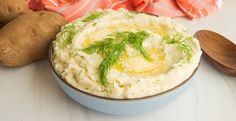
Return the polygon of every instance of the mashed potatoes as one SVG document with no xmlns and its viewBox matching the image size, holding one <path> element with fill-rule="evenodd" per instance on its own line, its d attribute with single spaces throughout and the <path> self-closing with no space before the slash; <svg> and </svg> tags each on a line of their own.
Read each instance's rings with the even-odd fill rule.
<svg viewBox="0 0 236 121">
<path fill-rule="evenodd" d="M 57 35 L 57 39 L 54 43 L 53 60 L 56 70 L 68 83 L 82 91 L 95 95 L 104 97 L 124 99 L 127 98 L 137 98 L 154 95 L 172 89 L 189 78 L 197 67 L 200 59 L 201 53 L 198 40 L 189 35 L 186 28 L 170 19 L 165 17 L 157 17 L 142 13 L 134 13 L 121 9 L 117 11 L 111 10 L 99 10 L 93 13 L 65 26 L 61 32 Z M 87 51 L 84 51 L 86 48 L 91 50 Z M 146 36 L 141 36 L 142 33 Z"/>
</svg>

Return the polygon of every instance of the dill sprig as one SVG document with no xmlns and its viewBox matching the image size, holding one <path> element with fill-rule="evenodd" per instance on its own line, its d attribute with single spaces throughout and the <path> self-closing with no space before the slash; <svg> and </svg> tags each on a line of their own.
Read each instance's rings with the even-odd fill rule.
<svg viewBox="0 0 236 121">
<path fill-rule="evenodd" d="M 77 26 L 77 23 L 75 23 L 65 26 L 60 34 L 59 40 L 63 43 L 59 44 L 61 45 L 61 48 L 65 48 L 67 45 L 71 44 L 74 37 L 78 31 L 79 30 L 79 26 Z M 82 20 L 80 21 L 85 22 L 89 22 L 97 18 L 101 17 L 104 13 L 104 11 L 100 12 L 96 11 L 92 13 L 88 16 Z M 96 24 L 95 22 L 94 24 Z"/>
<path fill-rule="evenodd" d="M 99 77 L 102 84 L 103 85 L 105 86 L 109 84 L 107 78 L 108 73 L 112 66 L 116 63 L 119 58 L 126 50 L 127 45 L 130 45 L 143 56 L 146 60 L 150 60 L 150 56 L 142 45 L 144 41 L 149 35 L 147 32 L 143 31 L 133 32 L 124 31 L 122 32 L 116 32 L 109 35 L 104 39 L 103 40 L 94 42 L 92 45 L 86 48 L 82 49 L 82 51 L 88 54 L 92 54 L 92 53 L 96 52 L 101 55 L 102 55 L 104 59 L 99 66 Z"/>
<path fill-rule="evenodd" d="M 72 41 L 78 30 L 78 27 L 74 24 L 70 24 L 72 25 L 65 26 L 63 29 L 60 34 L 59 41 L 61 42 L 60 46 L 61 48 L 65 48 L 67 45 L 72 43 Z"/>
<path fill-rule="evenodd" d="M 88 16 L 81 21 L 84 22 L 89 22 L 96 19 L 100 17 L 104 14 L 104 10 L 103 12 L 95 11 Z"/>
<path fill-rule="evenodd" d="M 187 61 L 191 61 L 190 60 L 192 56 L 192 53 L 193 51 L 191 47 L 188 43 L 189 40 L 192 40 L 192 37 L 191 36 L 187 36 L 187 37 L 182 34 L 179 32 L 176 33 L 172 35 L 166 36 L 162 39 L 164 40 L 168 43 L 166 44 L 176 44 L 179 49 L 185 54 Z"/>
<path fill-rule="evenodd" d="M 128 37 L 127 42 L 137 51 L 147 60 L 151 60 L 150 56 L 147 52 L 142 45 L 145 39 L 145 38 L 149 36 L 149 34 L 144 31 L 139 31 L 141 32 L 138 32 L 134 34 L 135 33 L 128 34 Z"/>
</svg>

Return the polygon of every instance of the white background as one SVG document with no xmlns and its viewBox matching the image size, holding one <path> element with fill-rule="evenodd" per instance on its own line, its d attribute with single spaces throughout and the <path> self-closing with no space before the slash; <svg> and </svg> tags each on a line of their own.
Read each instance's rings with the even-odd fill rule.
<svg viewBox="0 0 236 121">
<path fill-rule="evenodd" d="M 236 121 L 236 78 L 228 76 L 217 71 L 203 57 L 199 69 L 192 79 L 192 83 L 191 87 L 174 101 L 163 107 L 146 113 L 129 116 L 113 116 L 96 112 L 85 108 L 71 99 L 61 90 L 52 76 L 47 60 L 41 61 L 19 68 L 12 69 L 8 68 L 0 67 L 0 121 L 112 121 L 188 121 Z M 215 14 L 208 17 L 191 21 L 184 18 L 180 18 L 176 19 L 189 28 L 192 33 L 202 29 L 209 29 L 222 34 L 236 43 L 236 0 L 225 0 L 222 9 Z"/>
</svg>

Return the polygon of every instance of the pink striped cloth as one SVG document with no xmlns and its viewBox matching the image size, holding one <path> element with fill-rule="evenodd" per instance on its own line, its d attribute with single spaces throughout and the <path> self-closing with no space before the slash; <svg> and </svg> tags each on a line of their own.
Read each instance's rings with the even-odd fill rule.
<svg viewBox="0 0 236 121">
<path fill-rule="evenodd" d="M 28 0 L 29 7 L 33 10 L 37 11 L 38 10 L 48 10 L 56 12 L 60 14 L 65 17 L 68 21 L 72 21 L 99 8 L 106 9 L 110 8 L 113 9 L 125 8 L 129 10 L 148 13 L 161 16 L 177 17 L 184 16 L 188 17 L 190 19 L 198 18 L 200 17 L 207 16 L 215 12 L 221 6 L 222 2 L 222 0 Z"/>
</svg>

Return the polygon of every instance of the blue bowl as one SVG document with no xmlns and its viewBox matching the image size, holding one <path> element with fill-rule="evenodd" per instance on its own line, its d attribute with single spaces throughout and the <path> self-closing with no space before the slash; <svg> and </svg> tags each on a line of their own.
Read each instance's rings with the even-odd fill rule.
<svg viewBox="0 0 236 121">
<path fill-rule="evenodd" d="M 172 101 L 187 89 L 191 83 L 190 84 L 190 79 L 194 74 L 196 72 L 197 68 L 195 70 L 192 75 L 186 80 L 182 83 L 173 88 L 162 93 L 151 96 L 143 97 L 144 98 L 126 99 L 116 99 L 97 96 L 83 91 L 76 88 L 70 84 L 64 79 L 62 77 L 55 69 L 54 66 L 52 59 L 52 55 L 53 49 L 51 44 L 49 51 L 49 61 L 52 72 L 56 80 L 60 86 L 64 91 L 64 92 L 77 102 L 84 106 L 97 111 L 109 114 L 118 115 L 127 115 L 136 113 L 140 113 L 152 110 L 153 109 L 158 109 Z"/>
</svg>

